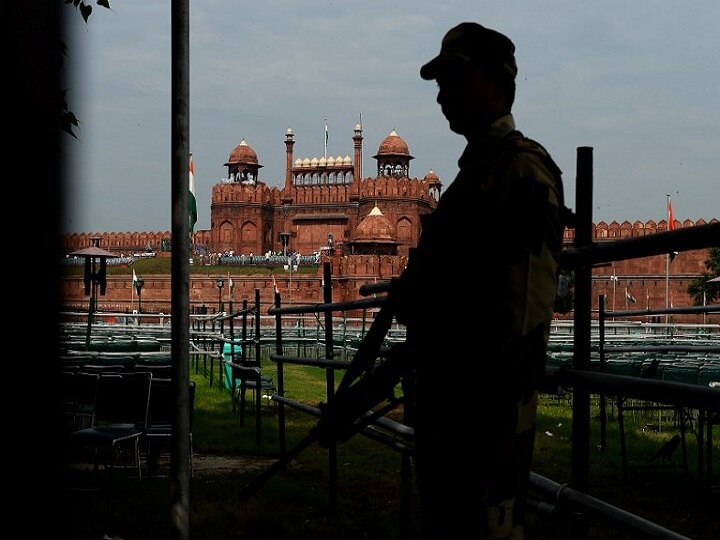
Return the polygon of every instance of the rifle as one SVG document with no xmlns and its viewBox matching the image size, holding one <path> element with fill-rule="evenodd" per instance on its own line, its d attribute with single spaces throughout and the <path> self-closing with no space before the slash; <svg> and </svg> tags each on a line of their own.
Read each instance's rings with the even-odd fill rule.
<svg viewBox="0 0 720 540">
<path fill-rule="evenodd" d="M 363 429 L 400 404 L 402 400 L 388 396 L 385 390 L 370 393 L 368 383 L 385 338 L 395 316 L 395 296 L 392 292 L 394 280 L 390 281 L 361 287 L 360 292 L 365 296 L 378 292 L 388 292 L 386 297 L 348 366 L 331 400 L 326 404 L 321 404 L 321 418 L 317 425 L 299 442 L 282 457 L 240 489 L 239 498 L 244 498 L 252 494 L 292 461 L 314 442 L 326 446 L 335 440 L 346 440 Z M 387 399 L 387 404 L 373 411 L 374 407 Z M 391 376 L 394 371 L 382 370 L 382 364 L 378 370 L 385 371 Z M 341 406 L 345 408 L 341 414 L 336 414 Z"/>
</svg>

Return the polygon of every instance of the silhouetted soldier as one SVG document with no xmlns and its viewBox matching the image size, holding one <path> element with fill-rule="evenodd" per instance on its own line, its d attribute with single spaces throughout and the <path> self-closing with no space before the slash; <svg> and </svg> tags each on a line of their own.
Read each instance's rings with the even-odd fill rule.
<svg viewBox="0 0 720 540">
<path fill-rule="evenodd" d="M 515 95 L 516 66 L 513 43 L 505 35 L 468 21 L 451 29 L 443 38 L 439 55 L 420 68 L 421 78 L 438 82 L 437 100 L 452 130 L 468 139 L 459 163 L 459 172 L 432 213 L 422 217 L 422 232 L 417 248 L 411 251 L 407 268 L 393 284 L 387 300 L 396 306 L 396 319 L 407 327 L 406 342 L 371 378 L 345 392 L 339 392 L 325 410 L 318 427 L 321 443 L 330 441 L 348 419 L 380 399 L 409 368 L 414 376 L 416 469 L 420 493 L 423 534 L 425 539 L 478 538 L 522 538 L 525 494 L 534 443 L 537 389 L 544 370 L 546 348 L 556 292 L 559 256 L 562 245 L 564 198 L 560 171 L 543 147 L 517 132 L 511 110 Z M 477 265 L 460 267 L 446 255 L 465 252 L 472 245 L 479 251 Z"/>
</svg>

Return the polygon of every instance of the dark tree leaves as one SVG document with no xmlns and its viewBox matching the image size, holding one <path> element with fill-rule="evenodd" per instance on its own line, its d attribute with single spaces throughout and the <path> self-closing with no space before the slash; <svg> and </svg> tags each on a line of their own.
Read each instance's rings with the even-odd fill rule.
<svg viewBox="0 0 720 540">
<path fill-rule="evenodd" d="M 73 129 L 78 126 L 79 121 L 73 112 L 69 110 L 67 102 L 65 98 L 65 91 L 63 90 L 60 97 L 62 103 L 60 119 L 59 120 L 61 129 L 77 139 Z M 93 8 L 83 0 L 65 0 L 65 4 L 69 4 L 78 9 L 86 25 L 92 13 Z M 63 41 L 61 44 L 61 51 L 60 64 L 64 65 L 64 58 L 67 54 L 67 46 Z M 95 0 L 98 6 L 110 9 L 109 0 Z"/>
<path fill-rule="evenodd" d="M 693 280 L 688 287 L 687 292 L 693 299 L 694 305 L 713 304 L 716 300 L 720 298 L 720 283 L 709 283 L 710 279 L 720 276 L 720 248 L 710 248 L 708 252 L 708 258 L 704 263 L 708 272 L 703 272 L 700 277 Z"/>
<path fill-rule="evenodd" d="M 82 16 L 86 24 L 92 12 L 92 6 L 88 5 L 83 2 L 83 3 L 80 4 L 79 9 Z"/>
</svg>

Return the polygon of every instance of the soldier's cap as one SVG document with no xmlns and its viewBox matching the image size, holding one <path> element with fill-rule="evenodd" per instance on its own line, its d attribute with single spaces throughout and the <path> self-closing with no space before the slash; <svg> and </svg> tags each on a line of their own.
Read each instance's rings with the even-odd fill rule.
<svg viewBox="0 0 720 540">
<path fill-rule="evenodd" d="M 515 48 L 513 43 L 508 37 L 501 33 L 473 22 L 463 22 L 449 30 L 442 39 L 440 53 L 421 68 L 420 73 L 421 77 L 426 80 L 436 79 L 438 75 L 444 71 L 452 70 L 473 65 L 496 69 L 514 79 L 517 74 L 517 67 L 514 54 Z"/>
</svg>

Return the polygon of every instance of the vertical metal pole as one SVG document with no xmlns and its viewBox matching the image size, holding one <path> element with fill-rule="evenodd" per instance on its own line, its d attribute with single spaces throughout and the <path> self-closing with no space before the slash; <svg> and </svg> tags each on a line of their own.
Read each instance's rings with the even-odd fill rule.
<svg viewBox="0 0 720 540">
<path fill-rule="evenodd" d="M 96 291 L 96 287 L 94 279 L 94 275 L 95 267 L 94 259 L 93 258 L 91 263 L 90 284 L 90 295 L 88 313 L 86 335 L 86 351 L 90 350 L 91 337 L 92 329 L 92 325 L 94 310 L 94 302 Z"/>
<path fill-rule="evenodd" d="M 255 358 L 259 366 L 261 362 L 261 344 L 260 339 L 261 335 L 260 314 L 261 310 L 260 293 L 260 289 L 256 287 L 255 292 L 255 333 L 254 331 L 255 339 L 254 343 L 255 345 Z"/>
<path fill-rule="evenodd" d="M 614 313 L 616 307 L 615 303 L 616 295 L 617 275 L 616 277 L 614 270 L 613 272 L 613 298 L 612 307 L 613 315 L 612 320 L 614 321 L 615 320 Z"/>
<path fill-rule="evenodd" d="M 570 484 L 572 488 L 583 492 L 587 492 L 589 475 L 590 403 L 589 392 L 579 386 L 574 386 L 573 393 L 571 478 Z M 590 362 L 591 336 L 591 264 L 584 263 L 575 266 L 575 296 L 574 300 L 575 312 L 574 337 L 574 369 L 588 369 Z M 575 246 L 580 248 L 591 244 L 592 240 L 593 149 L 589 147 L 577 147 L 576 203 L 577 222 L 576 227 Z M 574 522 L 573 535 L 574 540 L 586 539 L 588 535 L 588 526 L 586 517 Z"/>
<path fill-rule="evenodd" d="M 668 325 L 669 321 L 669 315 L 667 311 L 669 307 L 669 280 L 670 258 L 669 252 L 666 256 L 666 265 L 665 288 L 665 307 L 666 311 L 665 316 L 665 324 Z M 670 221 L 669 211 L 670 205 L 670 194 L 666 194 L 666 207 L 668 210 L 668 219 L 667 230 L 670 231 L 673 225 Z"/>
<path fill-rule="evenodd" d="M 666 265 L 665 288 L 665 306 L 666 310 L 665 317 L 665 324 L 667 325 L 669 322 L 669 315 L 667 311 L 669 307 L 669 277 L 670 259 L 670 255 L 666 253 Z"/>
<path fill-rule="evenodd" d="M 286 454 L 286 446 L 285 411 L 284 402 L 279 402 L 278 407 L 279 437 L 280 455 L 281 460 Z M 277 312 L 275 321 L 276 343 L 276 354 L 282 357 L 283 353 L 282 326 L 282 315 Z M 277 360 L 276 364 L 277 366 L 278 385 L 277 392 L 280 397 L 284 397 L 284 381 L 283 364 L 282 360 Z M 274 306 L 277 310 L 281 308 L 281 298 L 279 292 L 274 292 Z"/>
<path fill-rule="evenodd" d="M 174 394 L 176 398 L 176 414 L 173 426 L 173 440 L 171 458 L 172 493 L 170 510 L 176 539 L 189 539 L 190 483 L 189 370 L 189 265 L 190 247 L 188 195 L 189 183 L 189 0 L 172 0 L 171 8 L 171 171 L 172 225 L 172 294 L 172 377 Z"/>
<path fill-rule="evenodd" d="M 222 388 L 226 383 L 231 390 L 234 388 L 234 379 L 231 367 L 230 374 L 230 380 L 226 380 L 227 373 L 224 355 L 224 344 L 221 344 L 221 351 L 222 357 L 220 360 L 220 369 L 221 375 L 219 384 Z M 235 345 L 234 322 L 234 317 L 231 316 L 229 320 L 230 349 L 231 355 L 231 362 L 235 363 Z M 233 310 L 233 304 L 232 293 L 229 300 L 229 312 L 232 316 Z M 231 396 L 231 402 L 233 397 Z"/>
<path fill-rule="evenodd" d="M 336 507 L 337 493 L 337 448 L 335 443 L 331 443 L 328 448 L 329 475 L 330 481 L 330 508 L 334 511 Z M 325 332 L 325 358 L 331 360 L 334 358 L 333 338 L 333 314 L 332 310 L 326 310 L 324 314 Z M 323 292 L 323 303 L 332 303 L 331 266 L 329 262 L 325 262 L 323 266 L 324 285 Z M 334 395 L 335 385 L 334 370 L 329 367 L 326 371 L 326 389 L 328 402 L 331 402 Z"/>
<path fill-rule="evenodd" d="M 261 354 L 260 331 L 260 291 L 257 287 L 255 290 L 255 322 L 254 343 L 255 361 L 258 368 L 261 368 Z M 259 447 L 261 443 L 262 415 L 261 407 L 262 389 L 262 377 L 260 372 L 257 377 L 255 393 L 256 425 L 256 443 Z"/>
<path fill-rule="evenodd" d="M 599 345 L 600 367 L 601 372 L 606 372 L 605 341 L 606 303 L 606 295 L 599 295 L 599 322 L 598 326 L 599 340 Z M 600 442 L 599 449 L 602 454 L 606 451 L 607 436 L 606 398 L 605 393 L 601 393 L 599 397 L 600 431 Z"/>
<path fill-rule="evenodd" d="M 239 403 L 239 425 L 244 426 L 245 398 L 245 394 L 246 388 L 244 380 L 244 375 L 239 387 L 236 387 L 236 380 L 233 373 L 232 380 L 232 390 L 233 394 L 234 412 Z M 247 346 L 246 342 L 247 336 L 247 309 L 248 301 L 243 298 L 242 305 L 243 312 L 242 319 L 242 329 L 241 338 L 242 342 L 240 364 L 245 365 L 247 354 Z M 237 390 L 238 396 L 234 396 Z"/>
</svg>

